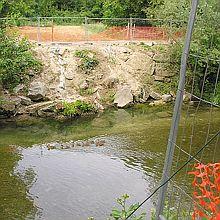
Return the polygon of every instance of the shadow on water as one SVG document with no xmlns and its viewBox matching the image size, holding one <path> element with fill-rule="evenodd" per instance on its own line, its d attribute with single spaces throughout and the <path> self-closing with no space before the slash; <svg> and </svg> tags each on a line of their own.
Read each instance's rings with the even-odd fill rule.
<svg viewBox="0 0 220 220">
<path fill-rule="evenodd" d="M 0 173 L 1 177 L 0 200 L 0 219 L 23 219 L 28 216 L 33 216 L 36 212 L 35 219 L 76 219 L 86 219 L 90 216 L 100 219 L 107 219 L 112 208 L 115 204 L 115 199 L 124 193 L 131 194 L 131 203 L 143 200 L 146 195 L 153 191 L 161 176 L 172 113 L 172 107 L 153 108 L 137 106 L 131 109 L 109 110 L 98 116 L 60 122 L 52 120 L 42 120 L 36 119 L 6 123 L 0 126 Z M 104 146 L 87 146 L 68 149 L 48 149 L 46 143 L 58 141 L 59 142 L 94 139 L 95 138 L 106 140 Z M 194 152 L 204 143 L 207 129 L 209 112 L 205 109 L 198 113 L 194 138 Z M 179 134 L 185 133 L 184 138 L 179 138 L 179 143 L 183 145 L 184 149 L 188 150 L 192 121 L 188 120 L 186 129 L 184 132 L 185 114 L 183 114 Z M 220 120 L 220 110 L 213 110 L 212 133 L 219 128 Z M 149 218 L 153 199 L 144 208 Z M 210 162 L 212 155 L 210 150 L 206 150 L 205 155 L 206 160 Z M 181 182 L 181 175 L 174 181 Z M 220 155 L 219 148 L 215 155 Z M 182 161 L 188 158 L 181 156 Z"/>
</svg>

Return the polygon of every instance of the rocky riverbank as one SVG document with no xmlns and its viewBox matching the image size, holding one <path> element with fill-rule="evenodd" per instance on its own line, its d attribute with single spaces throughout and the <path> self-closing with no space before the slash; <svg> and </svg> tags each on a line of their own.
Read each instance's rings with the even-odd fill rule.
<svg viewBox="0 0 220 220">
<path fill-rule="evenodd" d="M 171 86 L 176 83 L 178 73 L 167 68 L 168 60 L 166 54 L 168 45 L 160 45 L 137 43 L 85 43 L 74 45 L 45 45 L 37 46 L 34 50 L 44 66 L 43 71 L 38 75 L 31 76 L 31 81 L 27 84 L 20 84 L 10 92 L 1 88 L 0 111 L 1 118 L 12 117 L 18 115 L 28 115 L 40 117 L 45 117 L 72 116 L 67 114 L 63 114 L 65 107 L 64 103 L 82 102 L 92 106 L 91 111 L 81 111 L 86 114 L 104 110 L 110 106 L 114 106 L 120 108 L 125 108 L 136 103 L 147 103 L 151 106 L 164 104 L 175 100 L 175 89 Z M 167 88 L 163 92 L 163 87 Z M 78 111 L 78 106 L 75 111 Z"/>
</svg>

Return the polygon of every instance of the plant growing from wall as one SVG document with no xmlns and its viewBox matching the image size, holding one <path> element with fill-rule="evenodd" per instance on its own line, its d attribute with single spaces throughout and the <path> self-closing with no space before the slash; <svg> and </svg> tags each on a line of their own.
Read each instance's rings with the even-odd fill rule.
<svg viewBox="0 0 220 220">
<path fill-rule="evenodd" d="M 96 56 L 96 53 L 92 51 L 88 50 L 78 50 L 75 52 L 75 56 L 79 58 L 80 59 L 80 63 L 79 65 L 80 69 L 81 69 L 87 73 L 88 73 L 94 69 L 95 69 L 95 68 L 99 63 L 99 62 Z"/>
<path fill-rule="evenodd" d="M 63 107 L 62 114 L 66 116 L 73 117 L 79 116 L 85 113 L 91 112 L 96 110 L 95 109 L 92 105 L 80 100 L 77 100 L 77 101 L 69 103 L 67 102 L 63 102 Z"/>
</svg>

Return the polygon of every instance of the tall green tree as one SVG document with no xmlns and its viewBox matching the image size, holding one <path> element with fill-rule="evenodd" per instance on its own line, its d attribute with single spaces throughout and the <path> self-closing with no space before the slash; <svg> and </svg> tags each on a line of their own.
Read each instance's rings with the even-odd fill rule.
<svg viewBox="0 0 220 220">
<path fill-rule="evenodd" d="M 137 1 L 129 0 L 107 0 L 103 1 L 103 11 L 104 17 L 145 17 L 146 14 L 145 11 L 149 4 L 149 0 L 135 0 Z"/>
</svg>

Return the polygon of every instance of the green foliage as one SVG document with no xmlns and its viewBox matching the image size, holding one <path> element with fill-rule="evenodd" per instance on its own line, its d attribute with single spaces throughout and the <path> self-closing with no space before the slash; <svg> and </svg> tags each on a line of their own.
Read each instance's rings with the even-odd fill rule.
<svg viewBox="0 0 220 220">
<path fill-rule="evenodd" d="M 110 0 L 61 0 L 9 0 L 0 0 L 0 16 L 3 17 L 7 16 L 10 17 L 28 17 L 41 16 L 45 17 L 52 16 L 61 16 L 66 15 L 74 17 L 78 16 L 97 17 L 145 17 L 145 13 L 144 10 L 148 5 L 149 0 L 135 0 L 137 1 L 129 0 L 123 0 L 125 1 L 117 0 L 114 1 Z"/>
<path fill-rule="evenodd" d="M 94 111 L 94 107 L 90 104 L 87 103 L 83 101 L 78 100 L 76 101 L 71 103 L 65 102 L 63 104 L 63 115 L 73 117 L 79 116 L 83 114 L 84 113 L 86 113 Z"/>
<path fill-rule="evenodd" d="M 220 83 L 218 83 L 216 89 L 216 95 L 213 96 L 211 100 L 214 104 L 220 104 Z"/>
<path fill-rule="evenodd" d="M 95 52 L 88 50 L 78 50 L 75 52 L 75 56 L 79 58 L 80 58 L 80 63 L 79 67 L 84 71 L 87 73 L 88 73 L 96 67 L 99 63 L 99 61 L 97 60 Z"/>
<path fill-rule="evenodd" d="M 126 202 L 128 198 L 129 200 L 129 195 L 125 194 L 121 196 L 122 197 L 117 199 L 117 203 L 121 206 L 121 209 L 113 209 L 111 214 L 110 216 L 114 218 L 112 219 L 119 220 L 126 220 L 127 218 L 139 205 L 138 203 L 130 205 L 129 207 L 126 207 Z M 141 220 L 145 219 L 145 213 L 143 213 L 138 216 L 133 215 L 128 219 L 135 220 Z"/>
<path fill-rule="evenodd" d="M 173 207 L 169 207 L 169 206 L 168 202 L 165 202 L 165 208 L 164 206 L 163 217 L 164 215 L 165 219 L 176 220 L 181 218 L 182 219 L 187 219 L 188 215 L 189 214 L 187 210 L 180 210 L 179 214 L 176 209 Z M 156 210 L 154 209 L 152 209 L 151 218 L 151 220 L 156 220 Z"/>
<path fill-rule="evenodd" d="M 197 19 L 194 30 L 191 44 L 189 60 L 188 61 L 188 69 L 189 71 L 187 85 L 189 88 L 192 83 L 192 73 L 196 65 L 196 70 L 194 90 L 195 95 L 200 96 L 202 89 L 204 90 L 203 98 L 209 101 L 215 100 L 217 103 L 219 98 L 219 89 L 216 93 L 214 98 L 213 96 L 214 86 L 215 86 L 217 73 L 218 72 L 220 52 L 220 34 L 219 36 L 220 27 L 219 23 L 220 17 L 219 8 L 220 10 L 219 0 L 211 0 L 209 1 L 201 0 L 199 6 L 197 15 Z M 150 7 L 147 12 L 152 15 L 153 18 L 176 19 L 183 22 L 181 24 L 186 26 L 189 14 L 190 6 L 190 1 L 186 0 L 181 1 L 173 0 L 160 0 L 156 1 L 152 1 Z M 180 64 L 183 47 L 184 39 L 174 39 L 175 43 L 169 48 L 170 60 L 171 68 L 179 68 Z M 204 88 L 203 88 L 204 74 L 206 74 Z M 177 24 L 173 24 L 176 29 Z M 198 58 L 194 57 L 198 55 Z M 219 78 L 218 81 L 219 84 Z"/>
<path fill-rule="evenodd" d="M 170 80 L 172 81 L 168 82 L 157 82 L 156 84 L 156 88 L 158 91 L 159 92 L 162 94 L 170 94 L 171 91 L 174 92 L 177 90 L 178 86 L 178 77 L 173 77 Z"/>
<path fill-rule="evenodd" d="M 29 72 L 32 75 L 40 71 L 41 69 L 41 64 L 34 56 L 31 50 L 31 46 L 29 42 L 25 39 L 20 39 L 13 36 L 9 36 L 5 34 L 5 31 L 1 29 L 0 32 L 0 82 L 3 86 L 4 88 L 11 89 L 13 88 L 20 83 L 24 83 L 28 81 L 30 76 L 29 77 Z"/>
<path fill-rule="evenodd" d="M 149 0 L 135 0 L 137 1 L 129 0 L 123 0 L 125 1 L 117 0 L 114 1 L 110 0 L 103 0 L 103 13 L 104 17 L 109 17 L 113 18 L 115 17 L 120 18 L 139 17 L 145 17 L 145 10 L 149 4 Z"/>
</svg>

